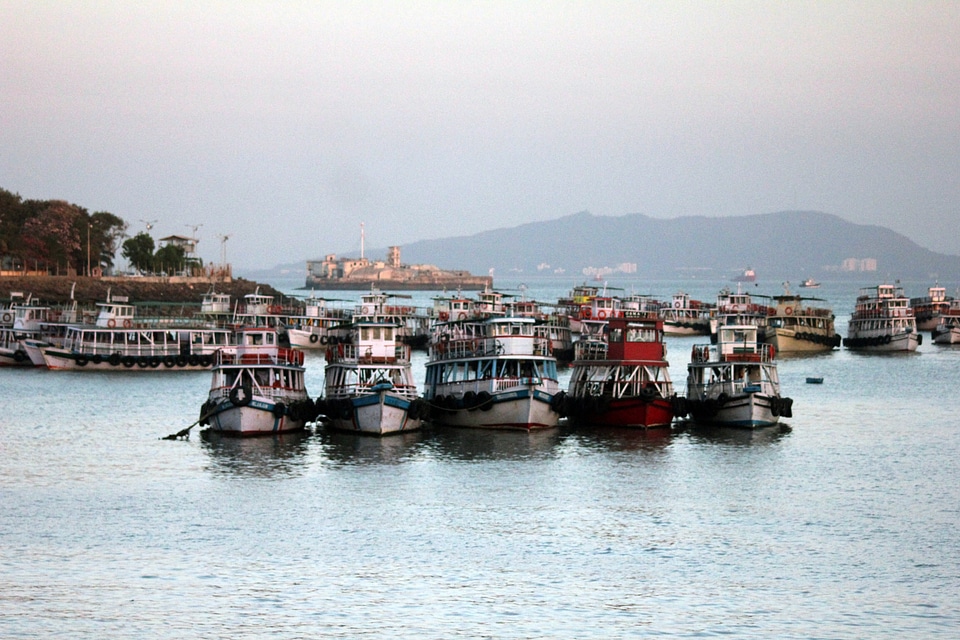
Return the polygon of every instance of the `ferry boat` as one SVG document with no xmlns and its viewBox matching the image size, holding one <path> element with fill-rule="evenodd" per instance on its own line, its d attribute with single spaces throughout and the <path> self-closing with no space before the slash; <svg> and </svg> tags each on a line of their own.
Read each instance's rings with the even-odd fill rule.
<svg viewBox="0 0 960 640">
<path fill-rule="evenodd" d="M 341 343 L 348 339 L 352 314 L 348 309 L 328 306 L 326 299 L 311 296 L 304 301 L 304 307 L 302 315 L 292 315 L 287 318 L 287 333 L 289 342 L 292 347 L 304 349 L 325 349 L 328 345 Z"/>
<path fill-rule="evenodd" d="M 686 405 L 694 420 L 699 423 L 736 427 L 754 428 L 775 425 L 781 417 L 792 417 L 792 399 L 781 396 L 774 346 L 759 343 L 757 339 L 757 327 L 750 325 L 720 327 L 717 346 L 694 344 L 688 369 Z"/>
<path fill-rule="evenodd" d="M 820 298 L 804 297 L 792 293 L 789 288 L 789 284 L 785 282 L 783 295 L 772 296 L 774 306 L 769 307 L 770 314 L 763 341 L 773 345 L 778 354 L 789 353 L 810 353 L 830 351 L 841 346 L 842 338 L 835 331 L 835 316 L 830 309 L 810 306 L 804 303 L 808 301 L 822 302 Z"/>
<path fill-rule="evenodd" d="M 728 288 L 722 289 L 718 294 L 715 308 L 710 316 L 710 333 L 712 342 L 717 343 L 718 327 L 724 325 L 755 325 L 758 329 L 758 340 L 763 341 L 767 330 L 769 310 L 767 306 L 755 303 L 750 294 L 743 291 L 739 284 L 735 293 Z"/>
<path fill-rule="evenodd" d="M 197 324 L 188 324 L 177 318 L 145 321 L 137 318 L 135 305 L 127 304 L 127 298 L 108 296 L 107 302 L 97 304 L 99 311 L 94 325 L 78 324 L 66 326 L 62 343 L 40 347 L 47 367 L 54 370 L 117 370 L 121 371 L 152 370 L 202 370 L 211 368 L 216 350 L 232 345 L 233 333 L 230 329 Z"/>
<path fill-rule="evenodd" d="M 947 312 L 950 307 L 953 298 L 946 295 L 946 289 L 937 283 L 928 288 L 928 295 L 923 297 L 910 298 L 910 306 L 913 310 L 917 329 L 921 331 L 933 331 L 939 324 L 941 314 Z"/>
<path fill-rule="evenodd" d="M 875 287 L 866 287 L 861 289 L 848 325 L 848 334 L 843 343 L 846 348 L 871 352 L 911 352 L 916 350 L 922 341 L 922 335 L 917 329 L 913 310 L 899 285 L 882 284 Z"/>
<path fill-rule="evenodd" d="M 0 327 L 0 366 L 34 366 L 21 341 L 21 334 L 13 330 L 12 328 Z"/>
<path fill-rule="evenodd" d="M 415 430 L 421 427 L 427 404 L 419 398 L 412 372 L 411 357 L 412 347 L 401 340 L 401 326 L 394 322 L 373 320 L 358 320 L 353 324 L 350 342 L 329 347 L 326 351 L 324 412 L 332 429 L 375 435 L 384 435 Z"/>
<path fill-rule="evenodd" d="M 430 317 L 427 312 L 412 305 L 390 303 L 391 299 L 408 299 L 412 296 L 386 293 L 374 289 L 361 296 L 360 304 L 355 307 L 352 317 L 354 322 L 384 322 L 398 324 L 397 340 L 416 348 L 425 348 L 429 340 L 430 326 Z"/>
<path fill-rule="evenodd" d="M 276 329 L 261 327 L 238 330 L 237 344 L 215 351 L 211 385 L 207 399 L 201 407 L 199 425 L 208 425 L 212 431 L 227 435 L 246 436 L 273 434 L 302 430 L 306 424 L 316 418 L 315 406 L 305 388 L 302 351 L 280 347 Z"/>
<path fill-rule="evenodd" d="M 425 376 L 424 397 L 430 405 L 431 422 L 448 426 L 527 430 L 550 428 L 558 425 L 563 397 L 559 393 L 557 362 L 550 352 L 550 341 L 537 334 L 535 319 L 520 317 L 469 318 L 435 324 L 431 337 Z"/>
<path fill-rule="evenodd" d="M 802 288 L 818 288 L 821 286 L 819 282 L 816 281 L 812 278 L 808 278 L 803 280 L 799 286 Z"/>
<path fill-rule="evenodd" d="M 756 272 L 751 268 L 746 268 L 739 274 L 733 278 L 733 281 L 738 282 L 756 282 Z"/>
<path fill-rule="evenodd" d="M 669 375 L 662 321 L 655 312 L 625 311 L 622 316 L 609 320 L 605 339 L 590 336 L 575 343 L 575 357 L 569 386 L 561 411 L 578 422 L 595 425 L 648 428 L 669 427 L 674 418 L 675 396 Z"/>
<path fill-rule="evenodd" d="M 566 297 L 559 298 L 557 304 L 557 310 L 558 314 L 565 316 L 572 334 L 579 334 L 581 331 L 581 312 L 585 305 L 589 305 L 592 298 L 600 293 L 600 286 L 584 284 L 575 286 Z"/>
<path fill-rule="evenodd" d="M 934 343 L 939 344 L 960 344 L 960 299 L 952 299 L 948 309 L 940 314 L 939 323 L 932 332 Z"/>
<path fill-rule="evenodd" d="M 663 321 L 665 336 L 686 336 L 709 335 L 711 331 L 710 320 L 711 307 L 697 300 L 692 300 L 689 294 L 681 291 L 673 295 L 671 302 L 663 304 L 660 310 L 660 316 Z"/>
</svg>

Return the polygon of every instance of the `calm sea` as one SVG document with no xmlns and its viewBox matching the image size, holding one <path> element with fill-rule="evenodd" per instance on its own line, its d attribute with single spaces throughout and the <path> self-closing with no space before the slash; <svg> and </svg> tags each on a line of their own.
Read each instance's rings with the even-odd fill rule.
<svg viewBox="0 0 960 640">
<path fill-rule="evenodd" d="M 956 638 L 960 633 L 960 407 L 960 349 L 932 345 L 928 334 L 917 355 L 867 356 L 846 352 L 780 361 L 783 394 L 794 398 L 794 417 L 780 427 L 753 432 L 679 427 L 669 432 L 557 429 L 531 435 L 442 429 L 380 439 L 309 431 L 300 435 L 243 440 L 202 437 L 197 428 L 187 442 L 160 439 L 194 422 L 209 385 L 209 373 L 132 375 L 0 369 L 0 637 L 186 637 L 607 638 L 611 637 Z M 680 289 L 712 301 L 723 282 L 626 283 L 624 291 L 668 296 Z M 844 330 L 859 284 L 825 282 L 821 289 L 803 292 L 824 297 Z M 668 339 L 671 376 L 681 392 L 693 339 Z M 573 283 L 528 283 L 526 296 L 551 302 Z M 306 359 L 310 395 L 322 394 L 323 358 L 311 353 Z M 929 283 L 905 283 L 908 295 L 923 295 Z M 751 292 L 777 294 L 781 287 L 762 283 Z M 823 385 L 805 384 L 807 376 L 824 377 Z M 291 294 L 299 283 L 278 283 Z"/>
</svg>

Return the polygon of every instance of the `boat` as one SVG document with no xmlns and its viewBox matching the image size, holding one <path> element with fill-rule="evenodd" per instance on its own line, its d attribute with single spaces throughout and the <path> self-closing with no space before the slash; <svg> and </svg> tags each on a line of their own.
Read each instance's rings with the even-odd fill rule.
<svg viewBox="0 0 960 640">
<path fill-rule="evenodd" d="M 650 428 L 670 427 L 675 413 L 675 396 L 669 375 L 662 321 L 656 312 L 645 312 L 629 310 L 607 322 L 606 339 L 591 336 L 576 342 L 570 384 L 562 405 L 562 412 L 577 422 L 592 425 Z"/>
<path fill-rule="evenodd" d="M 10 328 L 4 327 L 0 327 L 0 367 L 15 366 L 33 366 L 29 356 L 22 344 L 21 338 L 21 334 Z"/>
<path fill-rule="evenodd" d="M 533 430 L 557 427 L 560 417 L 560 401 L 557 362 L 551 351 L 550 341 L 537 333 L 535 318 L 494 316 L 486 318 L 470 318 L 435 323 L 431 335 L 425 374 L 424 397 L 430 405 L 431 422 L 445 426 L 499 429 Z"/>
<path fill-rule="evenodd" d="M 732 292 L 727 286 L 719 292 L 715 308 L 709 317 L 711 341 L 715 343 L 717 339 L 718 326 L 727 325 L 740 325 L 749 324 L 758 327 L 758 340 L 763 341 L 767 328 L 770 311 L 768 307 L 754 302 L 751 295 L 742 290 L 742 286 L 738 283 L 737 292 Z"/>
<path fill-rule="evenodd" d="M 802 288 L 818 288 L 822 285 L 820 283 L 811 278 L 806 278 L 808 279 L 803 280 L 799 286 Z"/>
<path fill-rule="evenodd" d="M 348 336 L 352 313 L 347 309 L 328 305 L 328 300 L 311 296 L 305 300 L 302 314 L 292 315 L 287 318 L 287 334 L 290 346 L 303 349 L 324 349 L 329 345 L 344 342 Z"/>
<path fill-rule="evenodd" d="M 803 297 L 790 291 L 789 283 L 784 283 L 784 294 L 772 296 L 774 304 L 768 308 L 769 314 L 765 333 L 762 340 L 774 346 L 778 354 L 808 353 L 825 352 L 841 346 L 842 340 L 841 336 L 835 332 L 835 316 L 830 309 L 812 306 L 809 302 L 824 302 L 820 298 Z"/>
<path fill-rule="evenodd" d="M 272 327 L 240 328 L 235 345 L 215 351 L 210 390 L 207 399 L 201 407 L 199 424 L 221 434 L 240 436 L 251 436 L 299 431 L 316 418 L 315 406 L 305 388 L 302 351 L 280 347 L 278 333 Z"/>
<path fill-rule="evenodd" d="M 822 384 L 823 382 L 823 378 L 821 377 L 807 377 L 806 379 L 806 383 L 809 384 Z"/>
<path fill-rule="evenodd" d="M 391 303 L 391 299 L 410 299 L 409 295 L 386 293 L 373 288 L 369 292 L 362 294 L 360 302 L 355 308 L 352 315 L 353 322 L 379 322 L 394 323 L 398 325 L 397 340 L 416 348 L 426 348 L 429 339 L 430 329 L 430 315 L 427 311 L 408 304 L 401 304 Z"/>
<path fill-rule="evenodd" d="M 946 288 L 937 284 L 928 288 L 928 296 L 910 298 L 910 306 L 913 310 L 917 329 L 921 331 L 933 331 L 939 325 L 941 314 L 949 310 L 953 298 L 946 295 Z"/>
<path fill-rule="evenodd" d="M 660 316 L 663 321 L 665 336 L 687 336 L 710 335 L 711 329 L 710 322 L 711 306 L 696 300 L 692 300 L 689 294 L 681 291 L 673 295 L 671 302 L 662 304 L 660 311 Z"/>
<path fill-rule="evenodd" d="M 746 268 L 739 274 L 733 278 L 733 281 L 738 282 L 756 282 L 756 272 L 751 268 Z"/>
<path fill-rule="evenodd" d="M 759 343 L 757 339 L 757 327 L 750 325 L 720 327 L 717 346 L 698 344 L 693 346 L 688 370 L 686 408 L 697 423 L 748 428 L 764 427 L 776 424 L 781 417 L 792 417 L 792 398 L 782 397 L 775 358 L 775 351 L 772 345 Z"/>
<path fill-rule="evenodd" d="M 106 302 L 97 303 L 98 311 L 94 324 L 66 324 L 61 344 L 48 343 L 40 348 L 47 368 L 55 370 L 142 371 L 161 370 L 178 371 L 211 369 L 216 351 L 233 344 L 233 330 L 200 323 L 189 323 L 180 318 L 143 319 L 137 318 L 135 305 L 129 304 L 127 298 L 108 295 Z"/>
<path fill-rule="evenodd" d="M 865 287 L 861 289 L 848 325 L 848 333 L 842 344 L 848 349 L 872 352 L 914 352 L 922 342 L 922 335 L 917 329 L 913 310 L 899 285 L 882 284 L 874 287 Z"/>
<path fill-rule="evenodd" d="M 331 346 L 326 349 L 325 384 L 325 397 L 322 404 L 322 410 L 332 429 L 380 436 L 420 429 L 426 410 L 426 403 L 419 398 L 412 371 L 411 358 L 412 347 L 402 341 L 402 328 L 398 323 L 382 320 L 358 320 L 352 325 L 350 343 Z"/>
<path fill-rule="evenodd" d="M 952 299 L 949 308 L 940 314 L 939 323 L 932 332 L 933 341 L 937 344 L 960 344 L 960 299 Z"/>
</svg>

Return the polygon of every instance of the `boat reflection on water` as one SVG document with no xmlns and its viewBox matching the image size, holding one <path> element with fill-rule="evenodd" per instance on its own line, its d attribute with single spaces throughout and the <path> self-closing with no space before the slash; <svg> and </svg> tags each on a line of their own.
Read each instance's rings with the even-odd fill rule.
<svg viewBox="0 0 960 640">
<path fill-rule="evenodd" d="M 792 429 L 789 424 L 781 422 L 777 424 L 749 429 L 730 427 L 703 425 L 690 421 L 683 424 L 683 429 L 689 436 L 692 441 L 697 442 L 742 446 L 774 444 L 790 433 Z"/>
<path fill-rule="evenodd" d="M 564 437 L 565 447 L 573 443 L 577 446 L 594 451 L 602 452 L 619 451 L 662 451 L 670 445 L 675 434 L 670 427 L 645 429 L 639 428 L 617 427 L 601 425 L 592 426 L 580 425 L 575 429 L 571 429 Z"/>
<path fill-rule="evenodd" d="M 558 456 L 556 446 L 560 439 L 560 428 L 552 428 L 529 430 L 503 430 L 445 426 L 432 429 L 430 436 L 430 447 L 436 456 L 448 460 L 472 461 L 489 460 L 517 460 Z"/>
<path fill-rule="evenodd" d="M 210 429 L 206 429 L 200 432 L 203 450 L 209 454 L 211 462 L 209 470 L 227 475 L 269 478 L 300 475 L 305 471 L 309 463 L 308 451 L 312 434 L 309 430 L 273 435 L 250 437 L 236 437 L 226 436 Z"/>
<path fill-rule="evenodd" d="M 321 443 L 324 458 L 332 463 L 342 465 L 395 464 L 406 462 L 418 456 L 422 451 L 424 434 L 423 430 L 397 432 L 381 436 L 352 432 L 337 431 L 330 429 L 318 429 L 317 437 Z"/>
</svg>

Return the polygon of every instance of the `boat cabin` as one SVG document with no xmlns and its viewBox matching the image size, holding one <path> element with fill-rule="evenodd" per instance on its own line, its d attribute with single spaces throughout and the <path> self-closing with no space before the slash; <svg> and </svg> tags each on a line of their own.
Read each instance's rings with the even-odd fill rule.
<svg viewBox="0 0 960 640">
<path fill-rule="evenodd" d="M 663 341 L 663 323 L 655 313 L 632 312 L 627 314 L 623 317 L 614 319 L 609 322 L 609 330 L 607 338 L 607 360 L 652 361 L 663 361 L 666 356 L 666 346 Z"/>
</svg>

